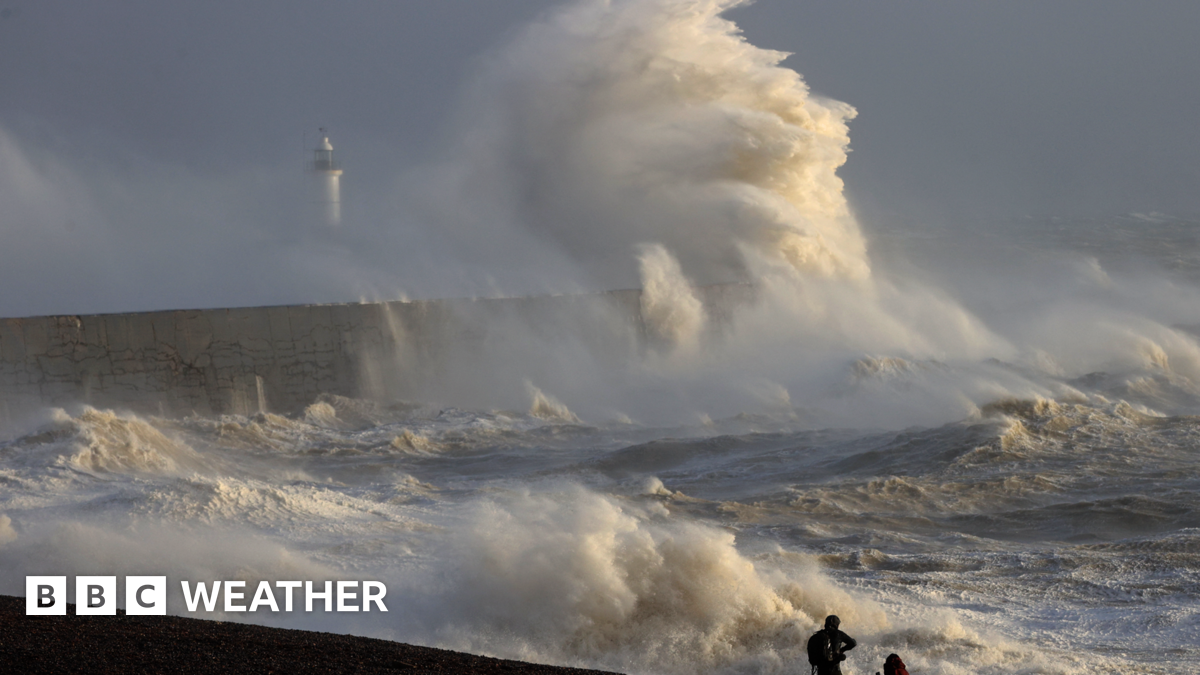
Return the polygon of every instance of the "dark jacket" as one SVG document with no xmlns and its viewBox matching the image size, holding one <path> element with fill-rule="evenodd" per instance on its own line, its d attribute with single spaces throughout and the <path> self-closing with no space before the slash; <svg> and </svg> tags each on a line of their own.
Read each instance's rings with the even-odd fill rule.
<svg viewBox="0 0 1200 675">
<path fill-rule="evenodd" d="M 883 671 L 884 675 L 909 675 L 905 665 L 899 656 L 895 654 L 890 654 L 885 662 Z"/>
<path fill-rule="evenodd" d="M 834 652 L 841 657 L 838 661 L 832 664 L 817 666 L 818 675 L 841 675 L 840 665 L 840 661 L 845 659 L 844 652 L 848 651 L 857 646 L 857 642 L 851 637 L 844 632 L 837 629 L 830 629 L 828 628 L 823 630 L 830 635 L 830 641 L 834 647 Z"/>
</svg>

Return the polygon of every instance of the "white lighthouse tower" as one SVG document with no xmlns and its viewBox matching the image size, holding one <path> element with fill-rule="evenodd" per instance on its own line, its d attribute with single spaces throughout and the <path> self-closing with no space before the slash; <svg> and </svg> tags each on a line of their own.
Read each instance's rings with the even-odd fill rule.
<svg viewBox="0 0 1200 675">
<path fill-rule="evenodd" d="M 321 139 L 314 151 L 314 158 L 310 168 L 314 175 L 316 184 L 314 188 L 316 202 L 320 205 L 324 224 L 334 228 L 341 224 L 340 189 L 340 177 L 343 172 L 339 165 L 334 161 L 333 148 L 325 129 L 320 128 Z"/>
</svg>

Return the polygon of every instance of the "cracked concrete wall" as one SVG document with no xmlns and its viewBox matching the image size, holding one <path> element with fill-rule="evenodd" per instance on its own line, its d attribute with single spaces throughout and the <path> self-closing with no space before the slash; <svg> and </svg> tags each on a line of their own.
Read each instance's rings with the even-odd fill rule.
<svg viewBox="0 0 1200 675">
<path fill-rule="evenodd" d="M 81 402 L 105 407 L 121 407 L 158 412 L 247 413 L 274 399 L 284 409 L 312 391 L 353 392 L 353 350 L 369 333 L 374 307 L 346 305 L 175 311 L 108 315 L 40 317 L 0 320 L 0 398 L 8 409 Z"/>
<path fill-rule="evenodd" d="M 445 390 L 457 379 L 479 377 L 481 365 L 489 358 L 507 358 L 506 345 L 556 340 L 567 334 L 593 352 L 617 359 L 628 358 L 644 348 L 645 332 L 640 313 L 640 292 L 631 290 L 584 296 L 399 302 L 166 311 L 124 314 L 0 319 L 0 418 L 49 405 L 85 404 L 161 414 L 287 412 L 301 409 L 323 393 L 355 397 L 424 398 Z M 753 293 L 744 286 L 703 288 L 702 296 L 716 320 L 729 317 L 731 303 L 742 302 Z"/>
</svg>

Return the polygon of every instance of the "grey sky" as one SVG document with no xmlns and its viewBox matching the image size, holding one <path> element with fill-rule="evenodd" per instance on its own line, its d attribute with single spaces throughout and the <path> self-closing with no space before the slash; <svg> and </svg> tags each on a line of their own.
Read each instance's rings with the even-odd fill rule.
<svg viewBox="0 0 1200 675">
<path fill-rule="evenodd" d="M 852 127 L 853 157 L 843 173 L 855 198 L 883 211 L 1098 212 L 1117 209 L 1200 210 L 1200 40 L 1200 4 L 1186 1 L 1120 2 L 1088 0 L 973 2 L 947 0 L 806 2 L 763 0 L 733 15 L 754 43 L 796 53 L 788 64 L 800 71 L 815 90 L 851 103 L 861 111 Z M 142 155 L 213 171 L 296 160 L 304 132 L 322 124 L 335 130 L 339 148 L 359 162 L 355 181 L 428 157 L 470 65 L 543 7 L 554 4 L 545 0 L 348 1 L 253 0 L 171 3 L 152 1 L 0 0 L 0 121 L 19 136 L 39 134 L 99 151 L 111 143 Z"/>
<path fill-rule="evenodd" d="M 795 53 L 786 63 L 802 73 L 814 91 L 857 106 L 859 117 L 851 123 L 852 154 L 841 174 L 869 229 L 895 222 L 1042 215 L 1093 215 L 1138 211 L 1200 213 L 1200 3 L 1185 1 L 1008 0 L 988 3 L 947 0 L 809 2 L 762 0 L 731 14 L 753 44 Z M 0 127 L 23 148 L 92 174 L 123 171 L 128 165 L 175 167 L 190 180 L 270 172 L 302 163 L 319 125 L 328 126 L 347 169 L 344 189 L 362 203 L 389 191 L 399 175 L 432 160 L 447 146 L 455 104 L 475 66 L 540 11 L 557 3 L 546 0 L 345 0 L 214 0 L 181 4 L 154 0 L 0 0 Z M 88 262 L 74 266 L 84 278 L 64 280 L 63 287 L 107 288 L 106 300 L 85 296 L 73 303 L 0 307 L 0 314 L 22 311 L 108 311 L 158 306 L 233 303 L 227 295 L 167 297 L 122 304 L 111 299 L 135 294 L 114 281 L 119 251 L 87 278 Z M 172 199 L 164 195 L 142 225 L 96 231 L 106 246 L 135 237 L 180 248 L 155 229 L 171 215 Z M 6 243 L 0 261 L 30 261 L 55 254 L 53 242 L 8 234 L 21 224 L 0 220 Z M 284 293 L 251 297 L 247 303 L 305 300 L 302 283 Z M 423 245 L 418 230 L 402 244 L 409 252 Z M 228 234 L 257 226 L 250 220 L 228 224 Z M 179 267 L 162 261 L 159 276 Z"/>
<path fill-rule="evenodd" d="M 1200 3 L 1167 0 L 1142 3 L 1102 1 L 874 2 L 852 0 L 834 3 L 777 4 L 745 19 L 748 34 L 796 54 L 789 63 L 803 72 L 813 88 L 856 105 L 861 113 L 850 129 L 855 154 L 843 173 L 854 196 L 884 211 L 970 215 L 976 213 L 1091 215 L 1123 210 L 1197 211 L 1200 207 L 1200 135 L 1196 120 L 1200 104 Z"/>
</svg>

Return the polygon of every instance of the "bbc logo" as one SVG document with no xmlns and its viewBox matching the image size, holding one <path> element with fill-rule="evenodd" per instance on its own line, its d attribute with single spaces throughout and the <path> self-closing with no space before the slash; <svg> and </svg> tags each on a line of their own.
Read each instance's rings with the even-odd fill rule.
<svg viewBox="0 0 1200 675">
<path fill-rule="evenodd" d="M 115 615 L 117 611 L 117 576 L 76 576 L 75 583 L 76 614 L 85 616 L 92 615 Z M 67 615 L 67 576 L 26 576 L 26 615 Z M 166 576 L 125 576 L 125 611 L 127 615 L 166 615 Z"/>
</svg>

